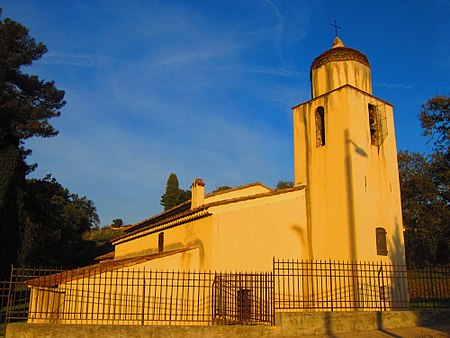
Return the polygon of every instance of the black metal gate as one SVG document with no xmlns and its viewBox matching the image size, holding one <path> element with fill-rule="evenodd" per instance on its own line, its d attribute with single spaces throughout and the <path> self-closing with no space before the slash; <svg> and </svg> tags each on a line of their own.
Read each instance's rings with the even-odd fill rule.
<svg viewBox="0 0 450 338">
<path fill-rule="evenodd" d="M 215 277 L 213 285 L 213 323 L 225 325 L 242 324 L 259 324 L 274 325 L 274 301 L 273 297 L 274 291 L 274 282 L 272 273 L 250 274 L 239 274 L 217 273 Z"/>
</svg>

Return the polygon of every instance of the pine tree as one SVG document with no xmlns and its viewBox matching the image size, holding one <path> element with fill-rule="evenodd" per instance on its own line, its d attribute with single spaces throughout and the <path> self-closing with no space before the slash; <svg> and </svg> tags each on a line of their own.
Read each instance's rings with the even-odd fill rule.
<svg viewBox="0 0 450 338">
<path fill-rule="evenodd" d="M 10 146 L 0 150 L 0 277 L 4 277 L 8 275 L 10 270 L 10 264 L 16 263 L 18 249 L 20 244 L 20 231 L 19 226 L 21 223 L 21 214 L 23 203 L 23 194 L 25 171 L 25 166 L 19 150 L 16 147 Z"/>
<path fill-rule="evenodd" d="M 49 124 L 48 119 L 61 115 L 59 109 L 65 104 L 63 91 L 57 89 L 52 82 L 44 82 L 36 76 L 22 73 L 23 67 L 31 65 L 33 61 L 40 59 L 47 49 L 44 44 L 38 43 L 30 36 L 27 28 L 9 18 L 0 21 L 0 184 L 0 225 L 1 229 L 0 244 L 0 276 L 9 273 L 9 265 L 16 262 L 21 220 L 23 190 L 25 185 L 25 175 L 35 167 L 26 164 L 25 159 L 31 151 L 23 148 L 24 140 L 34 136 L 45 137 L 55 136 L 58 132 Z"/>
</svg>

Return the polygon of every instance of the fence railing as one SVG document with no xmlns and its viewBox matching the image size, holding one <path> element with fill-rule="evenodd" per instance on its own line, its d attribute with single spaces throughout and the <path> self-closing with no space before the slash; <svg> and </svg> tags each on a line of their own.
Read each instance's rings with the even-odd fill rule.
<svg viewBox="0 0 450 338">
<path fill-rule="evenodd" d="M 213 298 L 214 302 L 213 307 L 213 317 L 216 324 L 243 324 L 247 323 L 256 324 L 274 324 L 275 314 L 273 297 L 274 283 L 272 273 L 250 274 L 236 274 L 220 273 L 215 275 L 213 290 Z"/>
<path fill-rule="evenodd" d="M 280 310 L 292 309 L 306 311 L 344 311 L 348 310 L 369 311 L 378 311 L 410 309 L 450 308 L 450 266 L 440 266 L 431 268 L 419 269 L 402 265 L 390 265 L 382 262 L 358 263 L 335 261 L 274 260 L 273 265 L 275 284 L 275 309 Z"/>
<path fill-rule="evenodd" d="M 8 309 L 7 321 L 26 320 L 30 323 L 92 324 L 157 325 L 201 325 L 224 324 L 273 324 L 274 318 L 272 295 L 273 283 L 272 273 L 248 274 L 238 273 L 234 274 L 207 272 L 173 271 L 158 271 L 125 269 L 109 271 L 103 270 L 90 271 L 85 269 L 57 272 L 53 274 L 35 277 L 24 280 L 17 277 Z M 27 269 L 14 268 L 13 273 L 18 277 L 26 274 Z"/>
<path fill-rule="evenodd" d="M 10 283 L 9 279 L 5 280 L 0 280 L 0 336 L 4 336 L 4 324 L 6 321 L 6 313 L 8 297 L 10 285 Z"/>
<path fill-rule="evenodd" d="M 384 263 L 360 263 L 321 261 L 273 260 L 273 272 L 252 274 L 178 271 L 173 272 L 138 269 L 95 270 L 88 268 L 70 270 L 44 269 L 13 267 L 11 281 L 3 282 L 3 289 L 8 288 L 8 307 L 2 321 L 27 321 L 31 323 L 160 325 L 266 324 L 274 325 L 275 311 L 383 311 L 401 309 L 450 308 L 450 266 L 421 269 L 408 269 L 402 265 L 388 265 Z"/>
<path fill-rule="evenodd" d="M 441 266 L 418 268 L 408 268 L 408 284 L 410 299 L 410 307 L 412 308 L 421 309 L 450 308 L 450 265 Z"/>
<path fill-rule="evenodd" d="M 31 290 L 27 285 L 26 282 L 37 278 L 41 278 L 47 276 L 51 277 L 65 270 L 58 268 L 27 267 L 26 267 L 12 267 L 10 280 L 7 282 L 10 287 L 8 298 L 8 305 L 6 311 L 6 316 L 5 321 L 9 322 L 17 320 L 21 321 L 28 318 L 28 313 L 30 300 Z"/>
<path fill-rule="evenodd" d="M 305 311 L 341 311 L 345 310 L 380 311 L 409 308 L 408 279 L 408 272 L 405 265 L 389 265 L 382 263 L 359 263 L 324 261 L 274 260 L 275 296 L 275 309 L 293 309 Z"/>
</svg>

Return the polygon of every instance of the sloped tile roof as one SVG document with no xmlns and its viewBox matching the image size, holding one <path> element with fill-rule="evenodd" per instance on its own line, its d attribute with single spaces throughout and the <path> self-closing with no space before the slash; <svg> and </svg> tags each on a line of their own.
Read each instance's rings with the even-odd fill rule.
<svg viewBox="0 0 450 338">
<path fill-rule="evenodd" d="M 248 188 L 251 187 L 259 186 L 264 188 L 268 190 L 268 191 L 272 191 L 273 190 L 260 182 L 255 182 L 253 183 L 247 184 L 235 187 L 210 193 L 206 195 L 205 194 L 205 198 L 219 195 Z"/>
<path fill-rule="evenodd" d="M 295 187 L 278 190 L 270 190 L 262 193 L 251 195 L 232 198 L 217 201 L 205 204 L 194 209 L 180 212 L 177 214 L 169 214 L 165 217 L 167 218 L 155 217 L 149 219 L 138 228 L 132 232 L 116 238 L 111 241 L 114 245 L 121 243 L 159 231 L 174 227 L 184 223 L 192 221 L 201 218 L 213 215 L 207 210 L 210 208 L 233 203 L 237 203 L 251 200 L 273 196 L 291 192 L 304 189 L 306 186 L 297 186 Z"/>
<path fill-rule="evenodd" d="M 111 252 L 101 255 L 97 257 L 95 257 L 95 260 L 99 261 L 110 260 L 114 259 L 115 253 L 115 251 L 111 251 Z"/>
<path fill-rule="evenodd" d="M 65 271 L 58 273 L 28 280 L 23 282 L 25 285 L 37 287 L 55 287 L 60 284 L 83 278 L 88 278 L 103 273 L 129 267 L 138 264 L 148 261 L 184 252 L 197 248 L 195 247 L 188 247 L 184 248 L 178 249 L 160 253 L 156 253 L 116 260 L 111 260 L 102 262 L 92 265 L 72 270 Z"/>
</svg>

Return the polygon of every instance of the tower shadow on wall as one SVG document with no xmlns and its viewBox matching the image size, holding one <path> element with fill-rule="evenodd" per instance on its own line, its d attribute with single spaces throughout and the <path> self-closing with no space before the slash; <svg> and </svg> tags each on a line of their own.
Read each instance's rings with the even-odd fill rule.
<svg viewBox="0 0 450 338">
<path fill-rule="evenodd" d="M 408 309 L 410 304 L 408 284 L 407 271 L 404 248 L 402 238 L 403 234 L 399 232 L 401 228 L 398 219 L 395 219 L 395 232 L 392 237 L 392 243 L 390 243 L 388 255 L 392 265 L 391 279 L 390 284 L 391 286 L 389 290 L 393 309 L 402 310 Z"/>
<path fill-rule="evenodd" d="M 353 181 L 352 154 L 352 151 L 359 156 L 367 158 L 368 156 L 366 152 L 353 141 L 350 137 L 349 129 L 346 129 L 344 133 L 345 141 L 345 166 L 346 174 L 347 196 L 348 219 L 350 260 L 356 262 L 358 258 L 357 255 L 356 231 L 355 210 L 354 190 Z"/>
</svg>

